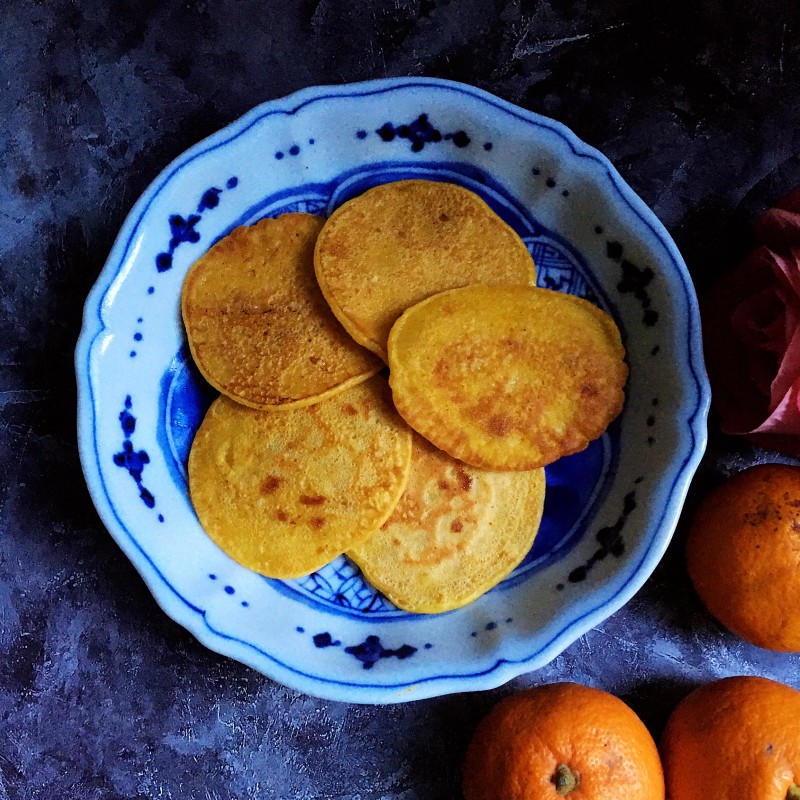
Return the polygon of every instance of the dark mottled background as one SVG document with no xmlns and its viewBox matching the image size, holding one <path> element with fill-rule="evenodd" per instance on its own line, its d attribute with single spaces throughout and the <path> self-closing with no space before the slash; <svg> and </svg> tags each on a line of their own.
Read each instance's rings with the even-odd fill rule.
<svg viewBox="0 0 800 800">
<path fill-rule="evenodd" d="M 733 673 L 761 673 L 800 686 L 799 657 L 770 654 L 743 643 L 712 622 L 691 590 L 680 558 L 687 514 L 660 568 L 628 607 L 576 642 L 547 668 L 495 691 L 378 708 L 319 701 L 281 687 L 249 669 L 205 650 L 159 611 L 144 585 L 100 523 L 84 486 L 75 446 L 75 387 L 72 358 L 84 301 L 128 209 L 164 165 L 188 147 L 261 102 L 309 85 L 399 75 L 433 75 L 465 81 L 567 124 L 582 138 L 606 153 L 673 234 L 700 289 L 747 250 L 752 216 L 800 181 L 800 13 L 796 0 L 719 0 L 514 2 L 510 0 L 82 0 L 5 0 L 0 6 L 0 723 L 0 798 L 361 798 L 457 798 L 458 768 L 470 730 L 492 703 L 515 687 L 567 677 L 611 690 L 628 700 L 657 735 L 673 703 L 701 681 Z M 723 474 L 771 455 L 713 433 L 711 447 L 690 492 L 688 511 Z"/>
</svg>

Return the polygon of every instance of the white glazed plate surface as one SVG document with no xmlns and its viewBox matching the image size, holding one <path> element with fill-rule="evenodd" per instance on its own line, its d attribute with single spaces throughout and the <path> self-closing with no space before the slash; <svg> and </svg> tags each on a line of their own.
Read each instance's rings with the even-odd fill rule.
<svg viewBox="0 0 800 800">
<path fill-rule="evenodd" d="M 208 646 L 308 694 L 352 702 L 389 703 L 494 686 L 546 664 L 581 634 L 621 607 L 652 573 L 672 535 L 689 482 L 704 448 L 709 391 L 702 361 L 696 299 L 685 265 L 665 230 L 604 157 L 558 123 L 523 110 L 472 87 L 434 79 L 397 79 L 345 86 L 313 88 L 261 106 L 182 155 L 157 178 L 134 207 L 88 300 L 75 359 L 79 390 L 79 446 L 88 486 L 104 523 L 141 574 L 163 610 Z M 343 557 L 307 578 L 291 581 L 269 580 L 234 563 L 203 532 L 189 502 L 185 467 L 191 440 L 213 395 L 191 364 L 179 313 L 180 286 L 191 263 L 234 227 L 293 210 L 329 215 L 341 203 L 376 184 L 413 177 L 456 182 L 480 194 L 523 237 L 537 264 L 539 284 L 589 298 L 615 317 L 627 348 L 630 371 L 625 411 L 604 436 L 585 451 L 549 466 L 544 522 L 531 553 L 506 581 L 466 608 L 440 615 L 412 615 L 398 610 L 363 581 L 356 567 Z"/>
</svg>

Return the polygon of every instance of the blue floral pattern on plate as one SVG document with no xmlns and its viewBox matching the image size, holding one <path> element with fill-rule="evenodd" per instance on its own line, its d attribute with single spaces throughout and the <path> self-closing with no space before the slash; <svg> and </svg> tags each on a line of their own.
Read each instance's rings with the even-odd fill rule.
<svg viewBox="0 0 800 800">
<path fill-rule="evenodd" d="M 86 304 L 84 327 L 75 357 L 79 388 L 79 443 L 87 483 L 104 522 L 145 579 L 163 608 L 207 645 L 309 694 L 362 702 L 393 702 L 495 685 L 546 663 L 579 635 L 623 604 L 650 574 L 670 539 L 689 480 L 703 451 L 708 392 L 700 351 L 696 299 L 682 260 L 663 228 L 602 157 L 557 123 L 522 110 L 469 86 L 431 79 L 400 79 L 334 88 L 310 89 L 260 107 L 183 155 L 160 175 L 133 209 Z M 536 261 L 539 285 L 586 297 L 614 315 L 625 338 L 631 370 L 626 409 L 606 434 L 583 452 L 550 465 L 544 520 L 531 553 L 505 582 L 468 607 L 441 615 L 411 615 L 399 610 L 366 583 L 357 567 L 344 557 L 296 582 L 271 580 L 247 571 L 221 553 L 201 530 L 187 496 L 186 461 L 193 436 L 213 395 L 189 359 L 179 315 L 180 288 L 187 269 L 210 245 L 239 225 L 291 211 L 325 214 L 374 185 L 411 177 L 454 181 L 480 194 L 523 238 Z"/>
</svg>

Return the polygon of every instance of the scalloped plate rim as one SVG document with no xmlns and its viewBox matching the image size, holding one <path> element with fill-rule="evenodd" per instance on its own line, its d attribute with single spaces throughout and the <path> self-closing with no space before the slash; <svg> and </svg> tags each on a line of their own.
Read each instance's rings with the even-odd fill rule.
<svg viewBox="0 0 800 800">
<path fill-rule="evenodd" d="M 684 261 L 662 223 L 626 183 L 605 155 L 581 140 L 563 123 L 523 109 L 477 87 L 438 78 L 389 78 L 358 83 L 307 87 L 279 99 L 266 101 L 180 154 L 154 178 L 126 216 L 103 268 L 84 303 L 83 324 L 74 355 L 78 387 L 78 440 L 80 457 L 89 490 L 101 520 L 142 577 L 160 609 L 209 649 L 237 660 L 294 689 L 332 700 L 365 703 L 392 703 L 464 691 L 492 689 L 517 676 L 547 664 L 575 640 L 621 608 L 642 586 L 662 557 L 670 541 L 692 477 L 703 454 L 707 437 L 705 422 L 710 402 L 710 392 L 702 356 L 699 312 L 693 286 Z M 395 683 L 352 683 L 299 672 L 254 645 L 215 630 L 206 620 L 206 613 L 178 593 L 121 522 L 104 492 L 91 435 L 86 433 L 94 421 L 89 356 L 92 345 L 107 329 L 102 316 L 111 286 L 119 276 L 122 262 L 151 203 L 175 173 L 206 153 L 233 141 L 266 116 L 274 114 L 293 115 L 310 103 L 345 97 L 373 96 L 390 90 L 413 88 L 448 87 L 482 101 L 523 121 L 542 126 L 560 135 L 575 156 L 592 160 L 602 166 L 612 188 L 666 250 L 686 295 L 688 363 L 681 374 L 692 377 L 697 392 L 693 409 L 683 408 L 686 428 L 675 446 L 682 458 L 668 493 L 662 520 L 637 563 L 630 565 L 629 574 L 621 588 L 579 616 L 566 623 L 549 642 L 521 660 L 498 658 L 491 667 L 478 671 L 427 676 L 424 680 Z M 277 665 L 274 671 L 266 671 L 253 651 Z"/>
</svg>

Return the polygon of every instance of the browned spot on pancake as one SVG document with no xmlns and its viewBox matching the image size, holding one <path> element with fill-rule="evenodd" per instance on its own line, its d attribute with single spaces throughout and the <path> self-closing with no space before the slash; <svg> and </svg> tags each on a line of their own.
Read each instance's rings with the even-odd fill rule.
<svg viewBox="0 0 800 800">
<path fill-rule="evenodd" d="M 415 435 L 409 482 L 397 506 L 383 528 L 347 553 L 361 567 L 366 579 L 400 608 L 421 613 L 437 613 L 461 606 L 488 590 L 512 570 L 529 550 L 541 516 L 545 489 L 544 470 L 519 472 L 479 470 L 463 464 L 421 437 Z"/>
<path fill-rule="evenodd" d="M 262 482 L 260 486 L 261 493 L 269 494 L 275 491 L 281 484 L 281 479 L 272 475 L 268 475 Z"/>
<path fill-rule="evenodd" d="M 272 578 L 295 578 L 316 571 L 349 548 L 372 536 L 393 510 L 407 482 L 411 453 L 411 432 L 391 407 L 388 387 L 382 378 L 375 378 L 317 405 L 272 413 L 250 409 L 222 395 L 212 404 L 194 440 L 188 464 L 191 499 L 201 524 L 215 542 L 241 565 Z M 376 396 L 376 412 L 369 420 L 343 413 L 346 404 L 359 408 L 363 396 Z M 220 469 L 227 452 L 236 453 L 232 465 Z M 298 446 L 294 451 L 287 448 L 291 442 Z"/>
<path fill-rule="evenodd" d="M 488 419 L 487 427 L 488 431 L 493 434 L 499 436 L 505 436 L 509 431 L 511 427 L 511 422 L 509 418 L 503 415 L 494 415 Z"/>
<path fill-rule="evenodd" d="M 467 491 L 471 488 L 473 483 L 473 478 L 462 468 L 458 468 L 457 474 L 459 485 L 462 491 Z"/>
<path fill-rule="evenodd" d="M 433 369 L 433 377 L 436 385 L 442 388 L 449 388 L 451 380 L 451 367 L 449 362 L 441 358 Z"/>
<path fill-rule="evenodd" d="M 622 409 L 627 371 L 619 332 L 610 316 L 580 298 L 530 286 L 474 285 L 437 294 L 408 309 L 392 328 L 388 344 L 390 379 L 395 405 L 407 422 L 436 446 L 472 466 L 501 470 L 524 470 L 543 465 L 581 449 L 604 432 L 609 423 Z"/>
<path fill-rule="evenodd" d="M 238 228 L 217 243 L 190 268 L 181 294 L 181 309 L 193 358 L 202 375 L 216 388 L 241 404 L 263 409 L 299 407 L 326 399 L 374 374 L 380 367 L 379 360 L 352 340 L 341 327 L 322 296 L 313 271 L 313 251 L 323 218 L 296 212 Z"/>
<path fill-rule="evenodd" d="M 323 504 L 327 499 L 323 496 L 319 496 L 299 495 L 299 502 L 306 506 L 318 506 Z"/>
<path fill-rule="evenodd" d="M 344 410 L 347 415 L 354 416 L 358 414 L 357 410 L 353 405 L 349 404 L 348 404 L 344 406 Z"/>
<path fill-rule="evenodd" d="M 525 345 L 520 339 L 514 338 L 506 338 L 501 341 L 502 346 L 506 351 L 514 353 L 522 353 L 525 349 Z"/>
</svg>

